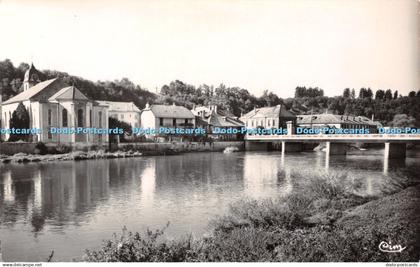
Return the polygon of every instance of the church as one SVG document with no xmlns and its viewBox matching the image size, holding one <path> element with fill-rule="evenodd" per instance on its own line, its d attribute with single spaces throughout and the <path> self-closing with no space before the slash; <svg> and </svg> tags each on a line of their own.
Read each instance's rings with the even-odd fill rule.
<svg viewBox="0 0 420 267">
<path fill-rule="evenodd" d="M 108 105 L 92 100 L 87 97 L 77 88 L 73 85 L 67 84 L 60 78 L 47 79 L 46 75 L 37 70 L 32 63 L 30 67 L 25 74 L 23 84 L 23 91 L 17 95 L 9 99 L 1 104 L 1 128 L 10 128 L 10 120 L 19 103 L 23 104 L 28 112 L 30 119 L 30 123 L 29 128 L 36 128 L 41 130 L 40 133 L 32 135 L 31 141 L 48 143 L 65 144 L 103 145 L 108 141 L 108 134 L 81 133 L 61 134 L 51 134 L 50 128 L 108 128 Z M 2 140 L 8 140 L 9 135 L 7 134 L 2 136 Z"/>
</svg>

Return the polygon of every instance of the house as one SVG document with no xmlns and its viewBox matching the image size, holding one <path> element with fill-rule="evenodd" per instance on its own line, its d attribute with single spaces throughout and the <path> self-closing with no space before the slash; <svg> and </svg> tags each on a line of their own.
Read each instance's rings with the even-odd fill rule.
<svg viewBox="0 0 420 267">
<path fill-rule="evenodd" d="M 331 114 L 313 114 L 309 115 L 297 115 L 297 126 L 303 128 L 328 128 L 359 129 L 369 129 L 369 133 L 378 133 L 378 127 L 382 127 L 380 123 L 372 120 L 364 116 L 339 115 Z"/>
<path fill-rule="evenodd" d="M 35 142 L 40 141 L 46 143 L 70 143 L 101 144 L 108 141 L 108 133 L 102 133 L 81 132 L 77 133 L 62 132 L 58 133 L 51 131 L 58 128 L 67 129 L 80 127 L 83 128 L 108 128 L 108 107 L 88 98 L 76 87 L 65 83 L 61 78 L 46 79 L 46 76 L 36 69 L 32 64 L 25 74 L 23 84 L 23 92 L 13 97 L 2 103 L 1 118 L 2 123 L 1 128 L 10 128 L 10 119 L 20 103 L 24 105 L 28 112 L 30 119 L 30 123 L 29 128 L 35 128 L 41 130 L 31 136 L 31 140 Z M 7 140 L 10 135 L 6 134 L 2 139 Z"/>
<path fill-rule="evenodd" d="M 284 105 L 278 105 L 271 107 L 267 107 L 255 108 L 251 111 L 240 117 L 240 120 L 245 123 L 246 128 L 262 128 L 266 129 L 279 128 L 287 129 L 289 134 L 294 130 L 292 130 L 296 122 L 296 116 L 292 112 L 288 111 Z"/>
<path fill-rule="evenodd" d="M 119 120 L 128 124 L 132 127 L 136 128 L 140 127 L 140 120 L 141 110 L 132 102 L 125 102 L 103 101 L 97 101 L 99 104 L 108 106 L 108 111 L 109 117 L 111 117 Z"/>
<path fill-rule="evenodd" d="M 151 129 L 157 131 L 159 131 L 160 128 L 193 128 L 196 126 L 196 122 L 195 117 L 191 111 L 186 108 L 182 106 L 172 105 L 151 105 L 150 106 L 148 102 L 145 107 L 141 113 L 141 128 L 146 129 Z M 149 137 L 156 136 L 160 133 L 152 133 L 146 135 Z M 165 136 L 169 134 L 161 134 L 161 135 Z"/>
<path fill-rule="evenodd" d="M 244 125 L 237 117 L 224 111 L 218 110 L 217 105 L 211 105 L 207 106 L 195 106 L 191 111 L 196 117 L 197 127 L 202 127 L 200 128 L 206 129 L 207 136 L 217 140 L 237 140 L 242 138 L 241 134 L 226 132 L 230 129 L 236 129 L 240 130 Z"/>
</svg>

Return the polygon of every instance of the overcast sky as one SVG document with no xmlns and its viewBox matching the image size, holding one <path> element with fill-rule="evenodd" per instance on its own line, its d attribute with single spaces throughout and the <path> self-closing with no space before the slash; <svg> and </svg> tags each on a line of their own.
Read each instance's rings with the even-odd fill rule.
<svg viewBox="0 0 420 267">
<path fill-rule="evenodd" d="M 301 85 L 324 88 L 326 95 L 340 95 L 344 87 L 357 88 L 364 87 L 397 89 L 404 94 L 420 87 L 419 28 L 419 2 L 415 0 L 314 0 L 256 1 L 228 0 L 143 1 L 125 0 L 120 1 L 89 0 L 0 0 L 0 61 L 9 58 L 16 66 L 21 62 L 33 63 L 40 69 L 51 69 L 63 71 L 92 80 L 112 80 L 127 77 L 150 90 L 176 79 L 195 85 L 206 83 L 216 85 L 223 83 L 229 86 L 240 86 L 259 96 L 265 88 L 283 97 L 293 96 L 295 87 Z"/>
</svg>

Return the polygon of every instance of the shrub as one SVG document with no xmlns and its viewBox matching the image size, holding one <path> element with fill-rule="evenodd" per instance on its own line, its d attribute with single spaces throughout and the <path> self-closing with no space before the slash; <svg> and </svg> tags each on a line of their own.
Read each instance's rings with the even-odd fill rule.
<svg viewBox="0 0 420 267">
<path fill-rule="evenodd" d="M 68 145 L 62 144 L 60 144 L 55 147 L 55 149 L 56 153 L 60 154 L 64 154 L 69 153 L 72 151 L 72 147 Z"/>
<path fill-rule="evenodd" d="M 114 239 L 105 241 L 100 251 L 91 251 L 87 250 L 85 253 L 84 260 L 94 262 L 102 261 L 111 262 L 177 262 L 190 260 L 193 253 L 191 248 L 192 238 L 190 237 L 184 240 L 176 241 L 168 241 L 163 238 L 164 229 L 152 231 L 148 229 L 143 236 L 141 234 L 129 232 L 124 228 L 121 237 L 114 235 Z"/>
<path fill-rule="evenodd" d="M 237 262 L 294 261 L 300 262 L 349 261 L 417 261 L 419 257 L 420 245 L 414 233 L 419 228 L 411 228 L 401 223 L 400 217 L 389 216 L 382 210 L 375 212 L 376 208 L 388 210 L 376 202 L 363 207 L 365 214 L 372 214 L 364 217 L 362 224 L 360 217 L 346 214 L 345 209 L 362 204 L 374 198 L 361 196 L 355 193 L 354 183 L 350 183 L 346 173 L 342 172 L 314 173 L 304 188 L 295 188 L 294 193 L 276 199 L 258 200 L 245 199 L 231 205 L 228 214 L 212 221 L 213 230 L 209 236 L 196 240 L 191 237 L 173 241 L 166 240 L 163 235 L 165 230 L 147 231 L 144 236 L 124 230 L 121 236 L 105 242 L 99 251 L 86 251 L 85 261 L 163 261 L 167 262 L 182 261 L 214 261 Z M 388 253 L 381 253 L 378 249 L 379 242 L 390 240 L 407 245 L 407 249 L 399 255 Z M 305 175 L 300 172 L 292 175 Z M 419 219 L 410 219 L 415 223 Z"/>
<path fill-rule="evenodd" d="M 35 150 L 34 152 L 35 154 L 39 154 L 44 155 L 48 153 L 48 147 L 42 142 L 37 142 L 35 146 Z"/>
</svg>

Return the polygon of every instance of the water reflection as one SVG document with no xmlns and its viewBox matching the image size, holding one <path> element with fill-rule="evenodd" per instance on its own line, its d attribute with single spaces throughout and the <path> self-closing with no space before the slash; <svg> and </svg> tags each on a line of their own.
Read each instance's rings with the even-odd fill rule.
<svg viewBox="0 0 420 267">
<path fill-rule="evenodd" d="M 278 157 L 266 158 L 258 154 L 249 154 L 245 155 L 244 164 L 244 187 L 246 195 L 250 197 L 257 198 L 265 197 L 269 195 L 273 194 L 273 190 L 277 193 L 278 178 L 279 178 L 278 174 L 282 168 L 281 167 L 282 163 L 284 163 L 284 157 L 279 159 Z"/>
<path fill-rule="evenodd" d="M 288 194 L 295 190 L 298 183 L 292 174 L 296 170 L 337 170 L 345 170 L 351 173 L 351 177 L 360 176 L 366 183 L 362 185 L 367 194 L 374 194 L 383 177 L 384 161 L 381 156 L 362 156 L 328 157 L 323 153 L 286 154 L 280 151 L 225 154 L 219 153 L 202 153 L 173 156 L 127 159 L 97 160 L 35 164 L 1 165 L 0 184 L 0 235 L 3 246 L 3 255 L 6 260 L 43 260 L 54 248 L 57 259 L 69 260 L 82 254 L 85 248 L 97 248 L 103 239 L 111 237 L 112 232 L 119 232 L 124 225 L 135 231 L 141 231 L 148 227 L 162 227 L 170 220 L 171 225 L 167 232 L 171 235 L 181 235 L 189 232 L 200 234 L 205 231 L 209 220 L 226 212 L 230 204 L 243 197 L 262 198 Z M 418 160 L 390 160 L 386 169 L 390 177 L 394 172 L 413 165 L 420 169 Z"/>
</svg>

